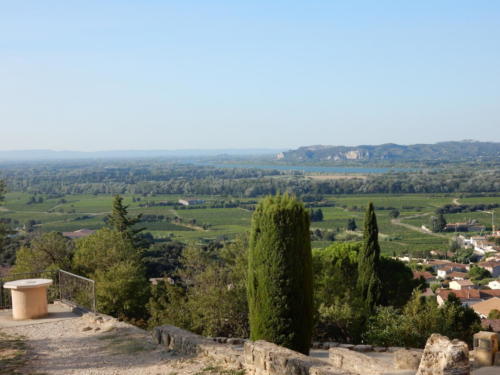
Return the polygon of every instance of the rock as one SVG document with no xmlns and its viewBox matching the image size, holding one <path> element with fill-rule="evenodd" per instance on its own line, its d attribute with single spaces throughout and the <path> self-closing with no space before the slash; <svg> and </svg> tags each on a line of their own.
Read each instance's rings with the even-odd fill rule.
<svg viewBox="0 0 500 375">
<path fill-rule="evenodd" d="M 366 354 L 338 347 L 329 349 L 329 361 L 333 367 L 353 374 L 370 375 L 378 375 L 387 373 L 391 371 L 392 367 L 385 361 L 379 360 L 381 359 L 371 357 Z"/>
<path fill-rule="evenodd" d="M 82 328 L 81 331 L 84 332 L 92 330 L 93 329 L 89 326 L 86 326 Z"/>
<path fill-rule="evenodd" d="M 387 352 L 387 347 L 383 347 L 375 346 L 373 349 L 374 352 Z"/>
<path fill-rule="evenodd" d="M 351 349 L 358 352 L 369 352 L 373 350 L 373 349 L 372 345 L 356 345 Z"/>
<path fill-rule="evenodd" d="M 322 344 L 319 342 L 312 342 L 311 348 L 312 347 L 314 349 L 320 349 Z"/>
<path fill-rule="evenodd" d="M 394 364 L 397 369 L 404 369 L 417 370 L 419 366 L 422 356 L 423 352 L 418 350 L 412 350 L 402 349 L 394 352 Z"/>
<path fill-rule="evenodd" d="M 387 350 L 387 352 L 393 353 L 400 350 L 405 349 L 404 347 L 388 347 Z"/>
<path fill-rule="evenodd" d="M 416 375 L 470 375 L 469 353 L 467 343 L 457 340 L 450 341 L 447 337 L 436 334 L 432 334 L 427 341 L 418 370 Z"/>
<path fill-rule="evenodd" d="M 326 349 L 332 348 L 335 347 L 336 347 L 340 344 L 336 342 L 325 342 L 324 345 Z"/>
<path fill-rule="evenodd" d="M 355 346 L 352 344 L 339 344 L 338 347 L 341 348 L 345 349 L 349 349 L 349 350 L 353 348 Z"/>
<path fill-rule="evenodd" d="M 100 330 L 102 328 L 98 327 L 95 327 L 94 330 L 96 332 Z"/>
<path fill-rule="evenodd" d="M 240 338 L 228 338 L 227 340 L 227 344 L 234 345 L 242 345 L 244 342 L 244 340 Z"/>
<path fill-rule="evenodd" d="M 103 332 L 109 332 L 115 329 L 116 328 L 114 323 L 111 321 L 110 321 L 103 324 L 102 329 Z"/>
<path fill-rule="evenodd" d="M 156 344 L 160 344 L 162 343 L 161 336 L 161 329 L 158 328 L 160 327 L 155 327 L 152 331 L 152 338 L 154 343 Z"/>
</svg>

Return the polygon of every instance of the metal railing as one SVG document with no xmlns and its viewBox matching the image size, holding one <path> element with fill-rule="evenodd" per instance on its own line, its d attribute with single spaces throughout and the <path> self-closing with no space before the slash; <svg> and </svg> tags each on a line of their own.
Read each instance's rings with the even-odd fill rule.
<svg viewBox="0 0 500 375">
<path fill-rule="evenodd" d="M 78 275 L 63 270 L 59 270 L 59 296 L 60 300 L 76 307 L 82 307 L 95 313 L 96 311 L 96 300 L 95 281 L 91 279 Z"/>
<path fill-rule="evenodd" d="M 55 271 L 44 271 L 25 273 L 17 273 L 8 275 L 0 278 L 0 310 L 12 308 L 11 294 L 9 289 L 3 288 L 6 282 L 23 279 L 44 278 L 53 279 L 53 284 L 48 287 L 47 299 L 49 303 L 59 300 L 73 306 L 96 312 L 96 304 L 95 281 L 63 270 L 57 270 Z"/>
</svg>

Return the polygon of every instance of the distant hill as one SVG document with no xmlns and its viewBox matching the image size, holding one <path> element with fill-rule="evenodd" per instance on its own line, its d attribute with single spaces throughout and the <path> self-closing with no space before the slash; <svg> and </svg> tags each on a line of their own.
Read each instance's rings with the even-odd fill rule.
<svg viewBox="0 0 500 375">
<path fill-rule="evenodd" d="M 453 141 L 433 144 L 426 144 L 404 145 L 393 144 L 349 146 L 327 146 L 323 145 L 307 146 L 277 154 L 276 157 L 279 160 L 295 162 L 346 161 L 352 160 L 363 161 L 427 161 L 431 160 L 452 161 L 476 159 L 491 159 L 500 157 L 500 143 L 496 142 L 460 141 Z"/>
<path fill-rule="evenodd" d="M 88 152 L 82 151 L 64 151 L 42 150 L 22 150 L 0 151 L 0 161 L 20 161 L 43 160 L 59 160 L 82 159 L 132 159 L 137 158 L 141 159 L 154 158 L 182 158 L 193 157 L 216 156 L 225 155 L 240 156 L 272 155 L 282 150 L 274 149 L 186 149 L 182 150 L 121 150 L 99 151 Z"/>
</svg>

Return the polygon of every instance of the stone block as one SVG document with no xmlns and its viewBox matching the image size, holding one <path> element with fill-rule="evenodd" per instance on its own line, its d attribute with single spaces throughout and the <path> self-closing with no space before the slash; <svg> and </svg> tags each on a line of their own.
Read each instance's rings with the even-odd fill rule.
<svg viewBox="0 0 500 375">
<path fill-rule="evenodd" d="M 245 341 L 244 339 L 238 338 L 228 338 L 227 340 L 227 344 L 234 345 L 242 345 Z"/>
<path fill-rule="evenodd" d="M 350 344 L 339 344 L 338 347 L 341 348 L 345 349 L 349 349 L 349 350 L 353 348 L 356 345 Z"/>
<path fill-rule="evenodd" d="M 152 338 L 154 343 L 157 344 L 162 344 L 161 337 L 162 332 L 160 327 L 155 327 L 152 331 Z"/>
<path fill-rule="evenodd" d="M 467 343 L 457 340 L 450 341 L 447 337 L 436 334 L 432 334 L 427 341 L 418 370 L 416 375 L 470 375 L 469 353 Z"/>
<path fill-rule="evenodd" d="M 373 350 L 373 349 L 372 345 L 356 345 L 351 349 L 357 352 L 369 352 Z"/>
<path fill-rule="evenodd" d="M 329 360 L 333 367 L 345 371 L 365 375 L 378 375 L 394 370 L 384 362 L 378 359 L 370 357 L 365 354 L 339 347 L 337 348 L 330 348 L 329 353 Z"/>
<path fill-rule="evenodd" d="M 394 352 L 394 364 L 396 369 L 400 369 L 417 370 L 419 366 L 422 356 L 423 352 L 420 350 L 412 350 L 402 349 Z"/>
</svg>

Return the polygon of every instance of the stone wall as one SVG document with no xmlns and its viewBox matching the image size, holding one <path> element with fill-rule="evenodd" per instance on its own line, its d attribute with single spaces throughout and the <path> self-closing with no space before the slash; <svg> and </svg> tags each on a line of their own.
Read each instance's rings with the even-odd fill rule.
<svg viewBox="0 0 500 375">
<path fill-rule="evenodd" d="M 152 333 L 154 341 L 165 346 L 169 349 L 183 354 L 194 355 L 203 355 L 213 359 L 218 362 L 222 362 L 232 367 L 246 369 L 248 374 L 253 375 L 356 375 L 361 374 L 334 368 L 329 362 L 309 357 L 299 353 L 265 341 L 245 341 L 243 345 L 223 344 L 174 326 L 168 325 L 154 328 Z M 235 344 L 242 341 L 234 340 Z"/>
<path fill-rule="evenodd" d="M 418 367 L 418 375 L 468 375 L 470 370 L 467 345 L 457 340 L 450 341 L 448 338 L 435 334 L 430 337 L 423 352 L 418 350 L 407 350 L 399 348 L 387 348 L 395 353 L 395 364 L 375 358 L 362 353 L 373 349 L 366 345 L 330 347 L 327 359 L 313 358 L 280 346 L 264 341 L 253 341 L 238 339 L 216 338 L 210 339 L 173 326 L 166 325 L 154 328 L 152 334 L 155 342 L 179 353 L 190 355 L 201 355 L 211 358 L 216 362 L 223 363 L 232 368 L 245 369 L 248 375 L 379 375 L 392 372 L 397 368 L 401 369 L 414 370 Z"/>
<path fill-rule="evenodd" d="M 280 346 L 264 341 L 254 341 L 256 342 L 247 341 L 244 345 L 244 351 L 245 367 L 250 374 L 259 375 L 352 375 L 357 374 L 334 367 L 328 362 L 313 358 Z"/>
<path fill-rule="evenodd" d="M 393 367 L 375 358 L 370 357 L 365 354 L 345 348 L 337 347 L 329 348 L 329 359 L 333 366 L 343 370 L 366 375 L 379 375 L 393 370 Z"/>
</svg>

